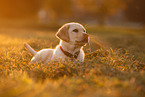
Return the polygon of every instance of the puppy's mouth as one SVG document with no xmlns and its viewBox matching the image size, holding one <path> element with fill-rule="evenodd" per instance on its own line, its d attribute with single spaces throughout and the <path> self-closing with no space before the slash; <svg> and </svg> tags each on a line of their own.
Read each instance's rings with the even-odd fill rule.
<svg viewBox="0 0 145 97">
<path fill-rule="evenodd" d="M 87 44 L 89 39 L 87 38 L 86 38 L 81 41 L 77 41 L 76 39 L 75 44 L 75 45 L 79 45 L 83 46 L 83 45 Z"/>
</svg>

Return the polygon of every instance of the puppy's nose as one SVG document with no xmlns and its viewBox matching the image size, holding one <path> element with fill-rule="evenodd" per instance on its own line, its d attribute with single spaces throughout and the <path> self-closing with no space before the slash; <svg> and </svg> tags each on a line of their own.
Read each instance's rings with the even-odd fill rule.
<svg viewBox="0 0 145 97">
<path fill-rule="evenodd" d="M 86 33 L 83 34 L 83 35 L 85 39 L 88 38 L 89 35 Z"/>
<path fill-rule="evenodd" d="M 86 42 L 88 42 L 88 37 L 90 36 L 86 33 L 83 34 L 84 40 Z"/>
</svg>

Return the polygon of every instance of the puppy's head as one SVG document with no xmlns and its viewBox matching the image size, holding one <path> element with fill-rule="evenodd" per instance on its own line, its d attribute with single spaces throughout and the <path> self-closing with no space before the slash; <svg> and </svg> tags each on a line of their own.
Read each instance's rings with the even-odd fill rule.
<svg viewBox="0 0 145 97">
<path fill-rule="evenodd" d="M 56 34 L 57 37 L 62 40 L 66 42 L 71 43 L 75 45 L 80 45 L 81 46 L 85 45 L 88 41 L 88 33 L 87 35 L 86 30 L 81 24 L 77 23 L 76 23 L 72 22 L 74 23 L 69 23 L 65 24 L 60 28 Z"/>
</svg>

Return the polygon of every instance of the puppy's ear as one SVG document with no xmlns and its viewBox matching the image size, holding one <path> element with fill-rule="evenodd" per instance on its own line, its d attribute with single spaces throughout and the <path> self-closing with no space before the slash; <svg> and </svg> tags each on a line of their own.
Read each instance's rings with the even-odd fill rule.
<svg viewBox="0 0 145 97">
<path fill-rule="evenodd" d="M 68 32 L 70 25 L 65 25 L 61 27 L 56 34 L 57 38 L 58 38 L 64 41 L 69 42 L 70 41 Z"/>
</svg>

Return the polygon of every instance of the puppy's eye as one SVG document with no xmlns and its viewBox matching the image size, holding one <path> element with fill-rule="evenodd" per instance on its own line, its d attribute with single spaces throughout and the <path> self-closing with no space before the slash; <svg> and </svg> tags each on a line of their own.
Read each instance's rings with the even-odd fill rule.
<svg viewBox="0 0 145 97">
<path fill-rule="evenodd" d="M 84 30 L 83 28 L 83 32 L 87 32 Z"/>
<path fill-rule="evenodd" d="M 78 32 L 78 29 L 74 29 L 73 32 Z"/>
</svg>

